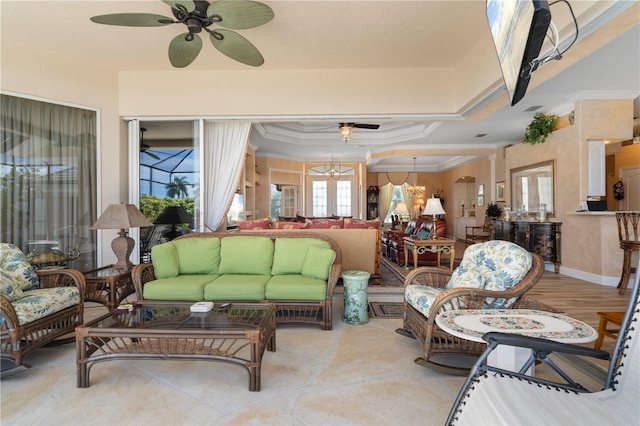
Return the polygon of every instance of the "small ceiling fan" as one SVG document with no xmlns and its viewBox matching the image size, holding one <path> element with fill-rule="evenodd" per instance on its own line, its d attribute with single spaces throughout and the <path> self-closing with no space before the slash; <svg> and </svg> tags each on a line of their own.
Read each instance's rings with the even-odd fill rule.
<svg viewBox="0 0 640 426">
<path fill-rule="evenodd" d="M 144 133 L 145 133 L 147 129 L 141 127 L 140 130 L 140 153 L 143 154 L 143 153 L 157 160 L 161 160 L 160 159 L 157 155 L 152 152 L 148 152 L 148 150 L 152 147 L 144 142 Z"/>
<path fill-rule="evenodd" d="M 371 129 L 374 130 L 378 129 L 381 125 L 377 124 L 353 123 L 339 123 L 339 127 L 340 135 L 344 142 L 348 142 L 352 136 L 353 128 Z"/>
<path fill-rule="evenodd" d="M 227 56 L 244 64 L 257 67 L 264 63 L 264 58 L 254 45 L 238 33 L 229 29 L 247 29 L 260 26 L 272 20 L 274 16 L 273 10 L 265 4 L 250 0 L 221 0 L 212 2 L 197 0 L 161 0 L 170 7 L 175 19 L 160 15 L 145 13 L 121 13 L 95 16 L 90 18 L 95 23 L 110 25 L 142 27 L 150 27 L 161 26 L 178 23 L 186 25 L 188 32 L 180 34 L 170 42 L 168 52 L 169 59 L 172 65 L 177 68 L 184 68 L 193 62 L 200 52 L 202 45 L 202 40 L 198 34 L 203 30 L 207 32 L 214 47 Z M 211 28 L 214 24 L 228 29 Z"/>
</svg>

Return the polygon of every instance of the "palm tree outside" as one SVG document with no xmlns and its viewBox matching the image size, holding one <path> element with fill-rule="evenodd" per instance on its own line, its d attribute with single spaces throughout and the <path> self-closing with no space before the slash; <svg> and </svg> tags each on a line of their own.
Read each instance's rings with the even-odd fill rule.
<svg viewBox="0 0 640 426">
<path fill-rule="evenodd" d="M 175 176 L 172 182 L 165 185 L 167 197 L 174 198 L 188 198 L 188 185 L 187 178 L 183 176 Z"/>
</svg>

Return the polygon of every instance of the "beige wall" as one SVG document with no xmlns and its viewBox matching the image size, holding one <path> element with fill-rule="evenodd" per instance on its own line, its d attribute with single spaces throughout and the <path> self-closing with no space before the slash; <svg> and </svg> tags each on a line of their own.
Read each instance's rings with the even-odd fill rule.
<svg viewBox="0 0 640 426">
<path fill-rule="evenodd" d="M 582 278 L 612 283 L 621 271 L 622 255 L 617 242 L 617 234 L 614 216 L 576 215 L 580 201 L 586 200 L 587 184 L 586 149 L 587 139 L 622 139 L 631 137 L 633 118 L 633 100 L 583 100 L 576 103 L 574 125 L 553 132 L 545 143 L 536 145 L 518 144 L 507 149 L 506 162 L 506 170 L 550 160 L 555 160 L 555 217 L 551 219 L 562 222 L 562 267 L 565 273 L 574 274 L 583 274 Z M 507 203 L 510 203 L 510 182 L 507 178 Z"/>
<path fill-rule="evenodd" d="M 110 204 L 128 201 L 128 188 L 126 127 L 118 116 L 118 77 L 116 72 L 94 67 L 90 64 L 67 58 L 49 55 L 46 51 L 38 51 L 23 45 L 14 45 L 3 41 L 1 51 L 2 71 L 1 86 L 2 90 L 43 99 L 99 109 L 100 118 L 100 129 L 99 136 L 101 145 L 99 157 L 101 166 L 100 177 L 100 211 Z M 110 247 L 111 242 L 118 234 L 114 231 L 102 231 L 102 260 L 97 260 L 101 264 L 114 263 L 116 259 Z"/>
</svg>

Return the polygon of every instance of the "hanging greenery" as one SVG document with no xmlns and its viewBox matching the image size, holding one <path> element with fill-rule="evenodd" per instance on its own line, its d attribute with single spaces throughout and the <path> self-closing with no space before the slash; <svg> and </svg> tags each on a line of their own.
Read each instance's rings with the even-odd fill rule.
<svg viewBox="0 0 640 426">
<path fill-rule="evenodd" d="M 527 126 L 523 142 L 531 144 L 543 143 L 548 135 L 555 129 L 558 118 L 556 115 L 549 115 L 541 113 L 536 113 L 534 116 L 533 121 Z"/>
</svg>

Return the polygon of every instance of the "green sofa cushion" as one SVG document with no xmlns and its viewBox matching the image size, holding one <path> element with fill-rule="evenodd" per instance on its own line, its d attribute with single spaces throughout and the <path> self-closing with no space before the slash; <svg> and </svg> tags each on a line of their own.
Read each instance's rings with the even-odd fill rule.
<svg viewBox="0 0 640 426">
<path fill-rule="evenodd" d="M 270 275 L 273 261 L 274 245 L 272 240 L 268 237 L 254 236 L 230 236 L 221 239 L 221 248 L 220 275 L 234 274 L 251 275 Z"/>
<path fill-rule="evenodd" d="M 176 249 L 178 261 L 179 274 L 197 274 L 216 275 L 219 273 L 220 257 L 220 239 L 213 237 L 196 238 L 189 238 L 179 239 L 172 241 Z"/>
<path fill-rule="evenodd" d="M 275 275 L 300 274 L 307 254 L 308 249 L 312 246 L 326 248 L 330 248 L 330 244 L 326 241 L 310 238 L 277 238 L 275 242 L 275 250 L 271 275 Z"/>
<path fill-rule="evenodd" d="M 155 275 L 157 279 L 176 277 L 179 273 L 178 261 L 176 249 L 172 242 L 165 243 L 153 246 L 151 250 L 151 254 Z"/>
<path fill-rule="evenodd" d="M 242 300 L 253 301 L 264 300 L 265 296 L 265 288 L 266 284 L 270 279 L 271 275 L 245 275 L 230 274 L 220 276 L 217 280 L 205 286 L 204 291 L 204 300 Z"/>
<path fill-rule="evenodd" d="M 218 275 L 178 275 L 180 276 L 153 280 L 144 285 L 143 295 L 144 299 L 157 300 L 181 300 L 198 301 L 203 300 L 204 294 L 204 286 L 217 279 Z"/>
<path fill-rule="evenodd" d="M 327 281 L 310 278 L 300 275 L 280 275 L 278 276 L 273 276 L 266 285 L 266 298 L 270 300 L 322 300 L 326 299 Z"/>
<path fill-rule="evenodd" d="M 311 246 L 307 252 L 302 270 L 302 275 L 306 277 L 321 280 L 327 280 L 330 273 L 330 268 L 335 258 L 336 254 L 332 249 L 322 248 Z"/>
</svg>

